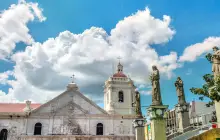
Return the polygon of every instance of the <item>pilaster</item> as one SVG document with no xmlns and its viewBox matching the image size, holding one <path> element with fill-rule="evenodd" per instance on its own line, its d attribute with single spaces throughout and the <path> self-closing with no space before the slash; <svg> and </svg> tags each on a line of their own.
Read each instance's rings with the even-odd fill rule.
<svg viewBox="0 0 220 140">
<path fill-rule="evenodd" d="M 166 140 L 166 120 L 165 120 L 167 117 L 166 111 L 168 107 L 168 105 L 164 105 L 156 106 L 152 105 L 148 108 L 148 112 L 150 116 L 151 124 L 152 136 L 152 140 Z"/>
<path fill-rule="evenodd" d="M 215 107 L 217 120 L 218 124 L 218 128 L 220 128 L 219 124 L 220 126 L 220 100 L 219 102 L 215 101 Z"/>
<path fill-rule="evenodd" d="M 28 122 L 28 118 L 27 115 L 24 119 L 24 125 L 22 131 L 22 135 L 27 135 Z"/>
<path fill-rule="evenodd" d="M 189 103 L 186 103 L 181 105 L 179 104 L 178 104 L 175 106 L 176 110 L 175 108 L 177 115 L 178 131 L 182 133 L 188 131 L 184 128 L 186 128 L 190 126 L 189 113 Z"/>
<path fill-rule="evenodd" d="M 54 117 L 55 116 L 50 116 L 49 119 L 49 129 L 48 134 L 52 134 L 53 132 L 52 128 L 53 130 Z"/>
</svg>

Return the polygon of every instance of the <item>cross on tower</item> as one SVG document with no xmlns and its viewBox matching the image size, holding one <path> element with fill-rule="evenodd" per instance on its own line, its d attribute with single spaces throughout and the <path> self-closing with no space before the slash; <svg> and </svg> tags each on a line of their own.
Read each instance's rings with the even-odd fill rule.
<svg viewBox="0 0 220 140">
<path fill-rule="evenodd" d="M 120 59 L 122 59 L 120 56 L 116 58 L 119 60 L 119 64 L 120 63 Z"/>
<path fill-rule="evenodd" d="M 71 77 L 72 81 L 73 84 L 74 82 L 74 75 L 75 77 L 74 73 Z"/>
</svg>

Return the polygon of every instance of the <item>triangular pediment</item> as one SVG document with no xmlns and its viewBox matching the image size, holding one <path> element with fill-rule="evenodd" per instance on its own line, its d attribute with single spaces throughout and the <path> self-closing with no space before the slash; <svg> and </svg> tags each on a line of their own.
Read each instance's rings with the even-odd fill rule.
<svg viewBox="0 0 220 140">
<path fill-rule="evenodd" d="M 71 116 L 83 114 L 89 114 L 89 111 L 88 111 L 84 109 L 80 106 L 72 101 L 70 101 L 70 102 L 66 104 L 63 106 L 62 106 L 58 108 L 53 108 L 55 109 L 54 112 L 55 113 L 57 114 L 55 115 L 64 115 Z"/>
<path fill-rule="evenodd" d="M 92 101 L 90 100 L 77 90 L 69 90 L 71 91 L 66 91 L 53 99 L 44 104 L 35 110 L 33 110 L 31 114 L 34 115 L 47 114 L 66 115 L 70 113 L 75 114 L 107 114 L 107 112 L 98 106 Z"/>
</svg>

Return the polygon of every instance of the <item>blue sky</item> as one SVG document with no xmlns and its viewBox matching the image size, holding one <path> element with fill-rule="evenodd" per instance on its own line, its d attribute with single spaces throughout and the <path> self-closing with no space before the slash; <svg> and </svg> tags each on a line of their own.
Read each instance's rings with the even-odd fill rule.
<svg viewBox="0 0 220 140">
<path fill-rule="evenodd" d="M 39 3 L 39 7 L 43 9 L 43 14 L 47 19 L 43 22 L 36 20 L 32 22 L 28 22 L 27 26 L 29 29 L 29 33 L 35 41 L 42 43 L 51 38 L 58 37 L 59 33 L 67 30 L 75 34 L 80 34 L 93 26 L 102 28 L 109 34 L 119 21 L 135 13 L 139 10 L 143 10 L 147 7 L 149 8 L 153 17 L 162 20 L 164 15 L 168 15 L 171 19 L 170 28 L 176 32 L 173 36 L 172 40 L 164 44 L 154 44 L 150 47 L 154 49 L 159 56 L 167 55 L 172 51 L 177 53 L 178 57 L 183 55 L 184 49 L 189 46 L 198 43 L 202 43 L 207 38 L 212 36 L 216 37 L 220 36 L 220 17 L 219 19 L 220 11 L 218 4 L 220 6 L 220 1 L 214 0 L 207 1 L 173 0 L 115 0 L 108 1 L 100 0 L 93 1 L 77 0 L 67 0 L 63 1 L 53 0 L 36 0 L 30 1 L 28 0 L 27 2 Z M 192 95 L 189 90 L 192 87 L 200 87 L 203 83 L 202 76 L 207 73 L 211 73 L 211 66 L 208 61 L 204 59 L 204 55 L 208 51 L 204 51 L 195 61 L 191 62 L 187 61 L 182 63 L 182 67 L 173 70 L 173 75 L 170 79 L 166 78 L 161 78 L 161 86 L 163 102 L 171 107 L 177 103 L 177 99 L 174 84 L 177 76 L 180 76 L 184 82 L 185 92 L 187 101 L 191 101 L 199 97 Z M 4 60 L 0 60 L 0 72 L 2 73 L 6 71 L 13 71 L 17 62 L 9 62 Z M 7 10 L 11 4 L 17 4 L 18 0 L 2 0 L 0 3 L 0 10 Z M 27 45 L 23 41 L 17 43 L 13 53 L 24 51 Z M 150 105 L 151 99 L 151 95 L 142 95 L 142 105 L 146 106 Z M 13 87 L 9 84 L 0 84 L 0 89 L 7 94 L 10 87 Z M 87 93 L 92 87 L 91 85 L 89 89 L 81 89 Z M 9 80 L 16 79 L 9 75 Z M 101 95 L 101 87 L 97 92 Z M 32 96 L 29 98 L 33 98 L 36 96 Z M 93 95 L 93 99 L 97 97 Z M 102 106 L 102 102 L 98 104 Z M 20 95 L 17 93 L 16 97 Z"/>
</svg>

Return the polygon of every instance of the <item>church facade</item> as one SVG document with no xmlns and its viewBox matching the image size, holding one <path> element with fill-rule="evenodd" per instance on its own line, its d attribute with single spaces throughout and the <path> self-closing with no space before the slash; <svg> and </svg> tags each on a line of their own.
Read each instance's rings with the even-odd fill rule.
<svg viewBox="0 0 220 140">
<path fill-rule="evenodd" d="M 48 140 L 52 137 L 61 140 L 68 138 L 73 139 L 82 137 L 85 138 L 91 138 L 100 139 L 108 138 L 135 139 L 135 131 L 132 123 L 135 117 L 135 110 L 132 104 L 135 99 L 135 87 L 132 80 L 123 73 L 123 66 L 119 63 L 117 68 L 117 72 L 113 75 L 105 82 L 104 95 L 104 109 L 101 108 L 81 93 L 77 85 L 73 82 L 68 85 L 66 91 L 65 91 L 53 99 L 43 104 L 34 104 L 26 100 L 26 104 L 16 103 L 17 104 L 11 103 L 6 104 L 4 103 L 0 103 L 0 140 L 15 140 L 19 139 L 24 140 L 34 140 L 38 138 Z"/>
</svg>

